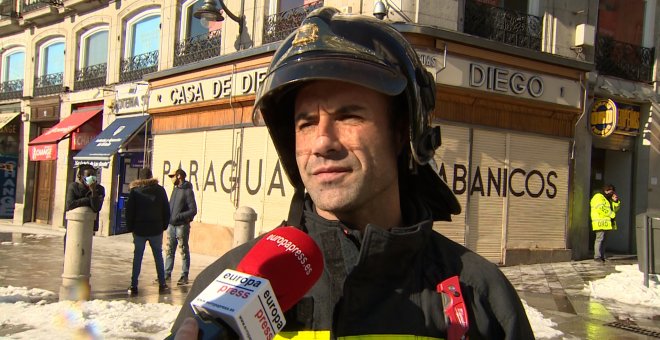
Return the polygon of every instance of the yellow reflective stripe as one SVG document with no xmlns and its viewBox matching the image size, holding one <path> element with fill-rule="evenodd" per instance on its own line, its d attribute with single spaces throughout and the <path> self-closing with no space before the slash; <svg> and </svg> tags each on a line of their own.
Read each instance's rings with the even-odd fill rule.
<svg viewBox="0 0 660 340">
<path fill-rule="evenodd" d="M 281 332 L 276 335 L 274 339 L 279 340 L 287 339 L 296 340 L 330 340 L 330 331 L 299 331 L 297 332 Z M 412 339 L 421 340 L 441 340 L 441 338 L 437 338 L 421 336 L 411 335 L 387 334 L 370 334 L 368 335 L 359 335 L 355 336 L 339 337 L 338 340 L 373 340 L 377 339 L 396 340 L 408 340 Z"/>
<path fill-rule="evenodd" d="M 330 340 L 330 331 L 325 331 L 308 331 L 286 332 L 281 332 L 276 335 L 274 339 L 277 340 L 287 339 L 298 340 L 305 340 L 309 339 L 310 340 L 314 339 L 323 340 Z"/>
</svg>

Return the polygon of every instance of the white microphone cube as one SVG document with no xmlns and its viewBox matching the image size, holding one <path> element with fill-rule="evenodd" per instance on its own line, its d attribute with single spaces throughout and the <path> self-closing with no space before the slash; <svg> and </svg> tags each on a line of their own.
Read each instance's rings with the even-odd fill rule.
<svg viewBox="0 0 660 340">
<path fill-rule="evenodd" d="M 283 329 L 286 321 L 269 281 L 266 279 L 232 270 L 226 269 L 190 303 L 193 309 L 202 319 L 220 319 L 233 329 L 242 339 L 261 340 L 261 339 L 270 340 Z"/>
</svg>

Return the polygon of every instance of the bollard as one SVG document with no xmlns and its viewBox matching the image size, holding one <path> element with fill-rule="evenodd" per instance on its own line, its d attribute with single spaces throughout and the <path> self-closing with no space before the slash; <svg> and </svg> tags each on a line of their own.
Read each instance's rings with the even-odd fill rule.
<svg viewBox="0 0 660 340">
<path fill-rule="evenodd" d="M 90 207 L 80 207 L 66 212 L 67 226 L 66 249 L 64 256 L 64 267 L 62 277 L 62 284 L 60 288 L 59 300 L 73 300 L 77 301 L 84 300 L 89 300 L 90 296 L 91 288 L 89 281 L 90 277 L 92 245 L 94 224 L 97 214 L 93 212 Z"/>
<path fill-rule="evenodd" d="M 257 214 L 253 209 L 249 207 L 244 206 L 237 209 L 234 215 L 235 222 L 234 233 L 234 238 L 233 247 L 240 245 L 252 239 L 254 234 L 255 226 L 255 222 L 257 218 Z"/>
</svg>

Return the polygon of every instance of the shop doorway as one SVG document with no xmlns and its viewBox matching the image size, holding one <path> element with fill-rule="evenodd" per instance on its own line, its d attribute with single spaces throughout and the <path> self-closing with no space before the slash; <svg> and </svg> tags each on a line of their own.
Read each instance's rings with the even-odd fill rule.
<svg viewBox="0 0 660 340">
<path fill-rule="evenodd" d="M 631 211 L 633 197 L 632 186 L 632 174 L 633 152 L 607 149 L 593 148 L 592 151 L 591 163 L 592 167 L 590 189 L 591 196 L 606 184 L 612 184 L 616 187 L 616 191 L 622 202 L 619 210 L 616 215 L 617 230 L 609 233 L 606 240 L 606 248 L 608 252 L 619 254 L 631 254 L 633 251 L 633 242 L 632 238 L 634 234 L 632 230 L 634 226 L 631 220 Z M 593 242 L 596 235 L 591 231 L 589 249 L 593 251 Z"/>
<path fill-rule="evenodd" d="M 56 166 L 56 160 L 50 161 L 41 161 L 37 162 L 36 187 L 34 221 L 38 223 L 51 224 L 51 218 L 54 189 Z"/>
</svg>

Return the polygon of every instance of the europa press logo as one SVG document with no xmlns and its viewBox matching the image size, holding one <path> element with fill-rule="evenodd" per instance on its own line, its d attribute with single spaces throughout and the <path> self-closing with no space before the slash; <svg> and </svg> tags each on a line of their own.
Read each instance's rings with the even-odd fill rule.
<svg viewBox="0 0 660 340">
<path fill-rule="evenodd" d="M 594 102 L 590 116 L 590 129 L 593 134 L 600 137 L 607 137 L 613 133 L 616 128 L 616 126 L 618 119 L 618 109 L 614 101 L 610 99 L 601 99 Z"/>
</svg>

